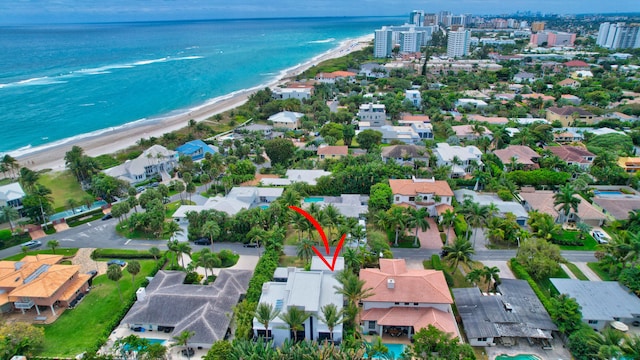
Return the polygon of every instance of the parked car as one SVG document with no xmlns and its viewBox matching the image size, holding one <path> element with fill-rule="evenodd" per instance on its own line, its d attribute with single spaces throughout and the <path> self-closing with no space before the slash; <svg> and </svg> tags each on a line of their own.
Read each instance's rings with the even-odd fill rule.
<svg viewBox="0 0 640 360">
<path fill-rule="evenodd" d="M 136 188 L 137 193 L 139 193 L 143 192 L 146 188 L 147 187 L 141 186 Z"/>
<path fill-rule="evenodd" d="M 607 235 L 603 232 L 599 230 L 594 230 L 591 234 L 596 241 L 601 244 L 608 243 L 608 239 Z"/>
<path fill-rule="evenodd" d="M 26 247 L 25 246 L 31 249 L 39 247 L 42 245 L 41 241 L 37 240 L 34 240 L 23 243 L 21 246 L 24 247 Z"/>
<path fill-rule="evenodd" d="M 190 357 L 194 355 L 195 354 L 195 350 L 193 348 L 189 347 L 190 348 L 184 349 L 181 352 L 183 356 Z"/>
<path fill-rule="evenodd" d="M 196 239 L 194 242 L 195 245 L 211 245 L 211 240 L 207 237 L 203 237 Z"/>
<path fill-rule="evenodd" d="M 244 243 L 243 245 L 244 247 L 253 248 L 259 248 L 261 245 L 259 243 L 255 242 L 250 242 L 248 243 Z"/>
<path fill-rule="evenodd" d="M 160 185 L 159 184 L 158 182 L 154 182 L 150 184 L 149 187 L 156 188 Z"/>
<path fill-rule="evenodd" d="M 106 214 L 100 219 L 103 221 L 108 220 L 113 218 L 112 214 L 110 213 Z"/>
<path fill-rule="evenodd" d="M 108 260 L 107 265 L 109 266 L 114 264 L 123 267 L 126 265 L 126 262 L 123 260 L 118 259 Z"/>
<path fill-rule="evenodd" d="M 132 327 L 131 330 L 135 332 L 142 332 L 145 330 L 142 327 L 138 326 L 134 327 Z"/>
</svg>

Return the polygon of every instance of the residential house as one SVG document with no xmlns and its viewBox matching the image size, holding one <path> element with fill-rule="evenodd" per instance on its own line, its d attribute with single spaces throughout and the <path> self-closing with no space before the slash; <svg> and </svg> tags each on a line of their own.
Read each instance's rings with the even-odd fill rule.
<svg viewBox="0 0 640 360">
<path fill-rule="evenodd" d="M 234 129 L 235 132 L 242 132 L 244 131 L 252 133 L 258 133 L 262 135 L 265 139 L 271 139 L 273 134 L 273 126 L 260 124 L 251 124 L 246 126 Z"/>
<path fill-rule="evenodd" d="M 455 132 L 455 136 L 461 140 L 472 141 L 476 140 L 481 137 L 487 137 L 491 139 L 493 134 L 491 131 L 484 126 L 479 126 L 481 133 L 475 132 L 473 125 L 457 125 L 450 128 Z"/>
<path fill-rule="evenodd" d="M 0 311 L 9 312 L 18 309 L 23 313 L 34 308 L 40 321 L 46 319 L 45 312 L 41 312 L 40 307 L 45 307 L 45 311 L 50 310 L 53 317 L 57 316 L 56 308 L 65 308 L 81 295 L 83 295 L 89 291 L 89 281 L 92 275 L 80 273 L 80 265 L 62 265 L 58 263 L 63 260 L 63 255 L 51 255 L 40 254 L 26 256 L 19 261 L 0 261 Z"/>
<path fill-rule="evenodd" d="M 334 84 L 338 81 L 343 80 L 350 82 L 354 81 L 357 74 L 352 72 L 346 71 L 335 71 L 330 73 L 319 73 L 315 76 L 315 80 L 321 83 Z"/>
<path fill-rule="evenodd" d="M 520 84 L 521 83 L 531 83 L 535 81 L 535 74 L 530 73 L 522 71 L 514 75 L 513 81 Z"/>
<path fill-rule="evenodd" d="M 509 119 L 505 117 L 486 117 L 482 115 L 476 114 L 469 114 L 468 116 L 469 120 L 471 120 L 480 123 L 486 123 L 494 125 L 506 125 L 509 121 Z"/>
<path fill-rule="evenodd" d="M 343 157 L 348 155 L 348 146 L 344 145 L 345 146 L 335 146 L 321 145 L 317 150 L 317 154 L 320 160 L 329 159 L 339 159 Z"/>
<path fill-rule="evenodd" d="M 314 85 L 300 84 L 290 84 L 286 87 L 276 87 L 272 89 L 272 97 L 277 100 L 293 99 L 297 99 L 301 101 L 308 99 L 313 95 L 314 89 Z"/>
<path fill-rule="evenodd" d="M 619 112 L 612 112 L 614 113 L 607 114 L 606 117 L 609 118 L 614 118 L 623 121 L 627 121 L 629 122 L 638 120 L 639 119 L 635 116 L 629 115 Z"/>
<path fill-rule="evenodd" d="M 291 130 L 297 130 L 300 126 L 300 119 L 305 115 L 297 112 L 284 111 L 270 116 L 267 120 L 273 124 L 274 128 L 285 128 Z"/>
<path fill-rule="evenodd" d="M 582 141 L 584 137 L 580 134 L 568 131 L 564 131 L 566 132 L 555 133 L 553 134 L 554 138 L 554 141 L 560 143 L 569 143 L 573 142 Z"/>
<path fill-rule="evenodd" d="M 123 164 L 104 170 L 107 175 L 124 180 L 132 184 L 136 184 L 157 176 L 161 177 L 163 181 L 172 179 L 169 174 L 177 166 L 178 160 L 178 152 L 169 150 L 160 145 L 153 145 L 136 158 L 132 160 L 128 160 Z"/>
<path fill-rule="evenodd" d="M 475 191 L 467 189 L 461 189 L 454 191 L 457 203 L 463 203 L 465 199 L 469 199 L 473 202 L 483 206 L 492 204 L 496 206 L 500 216 L 504 216 L 508 213 L 513 214 L 516 218 L 516 222 L 521 226 L 526 226 L 528 218 L 529 218 L 527 210 L 518 202 L 514 201 L 505 201 L 499 198 L 496 194 L 488 193 L 479 193 Z"/>
<path fill-rule="evenodd" d="M 550 151 L 564 161 L 569 165 L 575 165 L 579 166 L 583 169 L 588 169 L 591 165 L 596 156 L 585 148 L 580 146 L 559 145 L 561 146 L 545 146 L 544 149 Z"/>
<path fill-rule="evenodd" d="M 270 322 L 268 330 L 254 317 L 253 322 L 254 335 L 272 339 L 275 346 L 281 346 L 285 340 L 293 340 L 296 336 L 298 340 L 306 339 L 321 342 L 333 338 L 333 342 L 341 342 L 343 330 L 342 324 L 337 325 L 333 330 L 333 335 L 329 331 L 327 325 L 320 320 L 323 307 L 329 304 L 333 304 L 337 307 L 338 311 L 342 310 L 344 301 L 343 296 L 335 291 L 335 287 L 340 287 L 339 281 L 335 277 L 335 273 L 344 269 L 344 258 L 338 257 L 336 261 L 334 271 L 330 271 L 320 258 L 313 256 L 309 271 L 298 268 L 277 268 L 274 274 L 274 281 L 264 283 L 259 303 L 270 304 L 282 314 L 295 307 L 311 315 L 304 323 L 301 331 L 295 336 L 288 326 L 281 318 L 277 317 Z"/>
<path fill-rule="evenodd" d="M 546 114 L 546 118 L 549 122 L 558 121 L 565 127 L 569 126 L 578 120 L 584 122 L 588 124 L 592 124 L 596 122 L 596 116 L 590 112 L 581 108 L 572 106 L 566 106 L 564 107 L 548 107 Z"/>
<path fill-rule="evenodd" d="M 218 151 L 215 148 L 205 143 L 201 140 L 197 139 L 197 140 L 190 141 L 176 148 L 176 150 L 180 156 L 186 156 L 190 157 L 195 161 L 203 159 L 207 153 L 214 154 Z"/>
<path fill-rule="evenodd" d="M 428 123 L 414 122 L 414 123 L 410 125 L 411 129 L 416 133 L 418 134 L 420 140 L 427 140 L 432 139 L 434 138 L 432 125 Z"/>
<path fill-rule="evenodd" d="M 386 112 L 384 104 L 377 104 L 369 103 L 360 105 L 357 115 L 360 121 L 359 125 L 365 122 L 367 127 L 380 127 L 385 125 L 386 117 Z"/>
<path fill-rule="evenodd" d="M 626 325 L 636 326 L 640 325 L 640 300 L 633 292 L 614 281 L 584 281 L 569 279 L 551 278 L 550 281 L 560 294 L 567 294 L 569 297 L 574 298 L 580 307 L 582 315 L 582 321 L 594 329 L 600 331 L 613 322 L 621 322 Z"/>
<path fill-rule="evenodd" d="M 415 123 L 422 123 L 426 124 L 430 123 L 430 117 L 427 115 L 414 115 L 406 113 L 402 113 L 398 122 L 398 124 L 401 125 L 405 126 L 409 126 Z"/>
<path fill-rule="evenodd" d="M 636 172 L 640 171 L 640 157 L 619 157 L 617 164 L 627 173 L 635 174 Z"/>
<path fill-rule="evenodd" d="M 221 269 L 212 285 L 184 284 L 186 272 L 161 270 L 152 278 L 147 287 L 140 287 L 136 292 L 137 300 L 120 323 L 127 325 L 131 328 L 142 328 L 147 331 L 162 332 L 177 336 L 186 331 L 192 332 L 193 336 L 188 340 L 191 347 L 208 348 L 217 341 L 224 340 L 230 332 L 230 325 L 234 308 L 246 293 L 249 281 L 252 276 L 252 271 L 246 270 L 239 270 Z"/>
<path fill-rule="evenodd" d="M 571 78 L 567 78 L 559 82 L 558 83 L 559 86 L 564 87 L 570 87 L 576 89 L 580 87 L 580 82 L 576 80 Z"/>
<path fill-rule="evenodd" d="M 20 214 L 23 207 L 22 200 L 26 195 L 19 182 L 15 182 L 0 186 L 0 207 L 9 206 L 14 207 Z"/>
<path fill-rule="evenodd" d="M 363 75 L 368 78 L 384 78 L 388 77 L 388 71 L 381 65 L 377 63 L 366 63 L 361 65 L 359 73 L 361 75 Z"/>
<path fill-rule="evenodd" d="M 413 144 L 417 143 L 421 140 L 420 135 L 414 129 L 413 125 L 424 125 L 424 130 L 428 132 L 430 128 L 430 124 L 414 124 L 411 126 L 396 126 L 386 125 L 376 128 L 370 128 L 370 129 L 378 131 L 382 133 L 382 143 L 388 144 L 395 140 L 396 141 L 400 141 L 406 144 Z M 362 126 L 360 130 L 364 130 Z"/>
<path fill-rule="evenodd" d="M 419 90 L 405 90 L 405 100 L 406 100 L 410 101 L 413 106 L 419 109 L 422 107 L 422 101 L 421 94 Z"/>
<path fill-rule="evenodd" d="M 529 170 L 539 168 L 538 161 L 540 155 L 536 152 L 527 146 L 519 145 L 510 145 L 504 149 L 495 150 L 494 153 L 502 162 L 506 171 L 509 167 L 514 159 L 518 169 L 519 168 L 525 169 Z"/>
<path fill-rule="evenodd" d="M 581 60 L 572 60 L 563 64 L 569 71 L 588 70 L 589 70 L 590 66 L 589 64 Z"/>
<path fill-rule="evenodd" d="M 568 94 L 564 94 L 562 95 L 561 96 L 561 100 L 562 100 L 573 105 L 578 105 L 581 103 L 581 99 L 578 97 L 574 95 Z"/>
<path fill-rule="evenodd" d="M 591 226 L 601 226 L 606 219 L 606 215 L 579 195 L 573 196 L 581 200 L 575 213 L 572 209 L 566 219 L 561 212 L 560 205 L 554 205 L 554 197 L 555 193 L 552 191 L 545 191 L 522 188 L 518 196 L 522 199 L 522 204 L 527 211 L 537 210 L 538 212 L 548 214 L 557 221 L 565 221 L 578 223 L 583 222 Z"/>
<path fill-rule="evenodd" d="M 458 99 L 455 104 L 456 108 L 484 108 L 489 105 L 484 101 L 482 100 L 472 99 Z"/>
<path fill-rule="evenodd" d="M 443 273 L 437 270 L 411 270 L 406 268 L 405 259 L 379 259 L 380 268 L 367 268 L 360 270 L 359 279 L 365 282 L 364 288 L 372 288 L 372 296 L 362 300 L 362 314 L 360 318 L 363 333 L 395 337 L 406 337 L 410 338 L 418 331 L 431 325 L 455 338 L 460 336 L 451 306 L 453 300 Z"/>
<path fill-rule="evenodd" d="M 480 168 L 484 165 L 481 160 L 482 152 L 475 146 L 468 146 L 464 147 L 460 146 L 452 146 L 447 143 L 438 143 L 436 147 L 433 151 L 437 159 L 437 166 L 451 166 L 451 178 L 459 178 L 471 174 L 475 168 Z"/>
<path fill-rule="evenodd" d="M 417 179 L 413 176 L 412 179 L 389 179 L 389 184 L 393 194 L 393 204 L 401 206 L 419 208 L 427 208 L 430 217 L 436 217 L 448 210 L 452 210 L 452 198 L 454 194 L 447 182 L 433 179 Z"/>
<path fill-rule="evenodd" d="M 515 345 L 518 340 L 522 341 L 537 342 L 545 348 L 549 346 L 552 339 L 552 332 L 558 330 L 546 310 L 527 282 L 523 280 L 509 279 L 502 279 L 497 288 L 498 292 L 494 294 L 485 294 L 478 287 L 468 288 L 456 288 L 452 289 L 457 310 L 462 320 L 464 330 L 470 345 L 479 347 L 500 345 L 507 346 Z"/>
<path fill-rule="evenodd" d="M 575 79 L 591 78 L 593 77 L 593 73 L 591 71 L 587 70 L 578 70 L 580 71 L 575 71 L 571 73 L 571 77 Z"/>
<path fill-rule="evenodd" d="M 303 208 L 308 208 L 312 203 L 322 208 L 331 205 L 343 216 L 349 218 L 363 219 L 366 215 L 368 211 L 368 206 L 369 196 L 356 194 L 342 194 L 339 196 L 327 196 L 310 198 L 314 201 L 312 202 L 303 202 Z"/>
<path fill-rule="evenodd" d="M 395 161 L 398 165 L 415 165 L 415 161 L 423 161 L 428 167 L 429 159 L 429 154 L 425 147 L 413 145 L 395 145 L 382 148 L 381 155 L 383 162 Z"/>
<path fill-rule="evenodd" d="M 328 176 L 332 173 L 322 170 L 308 170 L 288 169 L 285 174 L 285 178 L 263 178 L 261 181 L 262 185 L 267 186 L 287 186 L 292 184 L 296 182 L 300 182 L 305 183 L 311 185 L 317 185 L 317 179 L 323 176 Z"/>
</svg>

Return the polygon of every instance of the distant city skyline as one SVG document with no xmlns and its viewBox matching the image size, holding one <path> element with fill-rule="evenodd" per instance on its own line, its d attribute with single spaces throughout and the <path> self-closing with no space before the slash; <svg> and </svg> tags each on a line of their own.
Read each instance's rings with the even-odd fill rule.
<svg viewBox="0 0 640 360">
<path fill-rule="evenodd" d="M 636 0 L 619 0 L 611 2 L 591 0 L 571 0 L 567 1 L 547 0 L 512 0 L 508 2 L 501 0 L 459 0 L 455 2 L 440 0 L 435 0 L 428 2 L 412 0 L 358 0 L 354 1 L 322 0 L 272 0 L 268 2 L 260 0 L 237 0 L 233 2 L 214 0 L 148 0 L 143 2 L 126 0 L 108 0 L 98 1 L 74 0 L 22 0 L 0 2 L 0 24 L 58 23 L 127 21 L 178 20 L 256 18 L 362 16 L 402 16 L 415 9 L 436 12 L 446 10 L 455 13 L 469 13 L 477 15 L 493 15 L 513 13 L 520 11 L 566 14 L 640 12 L 640 3 Z"/>
</svg>

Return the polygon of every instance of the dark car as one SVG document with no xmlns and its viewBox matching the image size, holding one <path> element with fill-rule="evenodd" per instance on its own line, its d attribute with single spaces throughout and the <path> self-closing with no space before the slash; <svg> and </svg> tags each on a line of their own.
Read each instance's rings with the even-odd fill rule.
<svg viewBox="0 0 640 360">
<path fill-rule="evenodd" d="M 211 241 L 209 238 L 205 237 L 203 237 L 196 239 L 194 242 L 195 245 L 211 245 Z"/>
<path fill-rule="evenodd" d="M 114 260 L 109 260 L 107 263 L 108 266 L 115 264 L 120 266 L 123 267 L 126 265 L 126 262 L 122 260 L 116 259 L 112 259 Z"/>
<path fill-rule="evenodd" d="M 244 243 L 243 246 L 245 247 L 256 248 L 260 247 L 260 244 L 258 243 L 251 242 L 247 243 Z"/>
<path fill-rule="evenodd" d="M 150 184 L 149 187 L 156 188 L 160 185 L 159 184 L 158 182 L 154 182 Z"/>
<path fill-rule="evenodd" d="M 195 354 L 195 350 L 193 348 L 189 347 L 188 349 L 183 349 L 181 352 L 183 356 L 191 357 L 192 356 Z"/>
<path fill-rule="evenodd" d="M 112 214 L 110 213 L 106 214 L 100 219 L 103 221 L 108 220 L 113 218 Z"/>
<path fill-rule="evenodd" d="M 143 328 L 139 326 L 131 328 L 132 331 L 137 332 L 142 332 L 143 330 Z"/>
</svg>

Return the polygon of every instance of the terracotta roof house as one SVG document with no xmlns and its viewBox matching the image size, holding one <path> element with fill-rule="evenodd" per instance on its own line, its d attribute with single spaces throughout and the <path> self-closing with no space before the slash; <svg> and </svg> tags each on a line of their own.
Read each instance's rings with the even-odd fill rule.
<svg viewBox="0 0 640 360">
<path fill-rule="evenodd" d="M 459 139 L 464 140 L 475 140 L 481 137 L 487 137 L 491 138 L 493 133 L 488 129 L 484 126 L 480 127 L 485 130 L 480 134 L 473 132 L 473 125 L 459 125 L 451 127 L 454 132 Z"/>
<path fill-rule="evenodd" d="M 194 335 L 189 339 L 189 344 L 194 347 L 209 348 L 214 342 L 224 339 L 228 331 L 234 308 L 245 293 L 252 275 L 252 271 L 222 269 L 213 284 L 207 285 L 191 285 L 183 284 L 186 273 L 179 271 L 158 271 L 146 288 L 139 288 L 136 293 L 137 300 L 123 319 L 121 323 L 126 324 L 131 328 L 140 327 L 150 331 L 162 331 L 168 333 L 172 336 L 176 336 L 185 331 L 193 331 Z"/>
<path fill-rule="evenodd" d="M 16 309 L 20 309 L 22 313 L 35 307 L 39 320 L 46 320 L 39 307 L 49 307 L 52 315 L 57 316 L 56 308 L 61 307 L 65 308 L 82 293 L 83 294 L 88 291 L 91 274 L 80 274 L 80 265 L 63 265 L 57 264 L 63 259 L 62 255 L 40 255 L 26 256 L 21 261 L 0 261 L 0 305 L 1 312 L 7 312 Z"/>
<path fill-rule="evenodd" d="M 559 207 L 554 205 L 554 192 L 550 191 L 529 191 L 528 189 L 522 188 L 519 195 L 522 199 L 524 208 L 529 211 L 534 210 L 548 214 L 557 220 L 561 218 Z M 574 222 L 584 222 L 592 226 L 601 226 L 606 219 L 606 215 L 599 210 L 579 195 L 574 196 L 581 200 L 579 204 L 577 213 L 572 210 L 566 220 Z"/>
<path fill-rule="evenodd" d="M 384 162 L 395 161 L 397 164 L 404 165 L 408 164 L 413 165 L 416 160 L 423 161 L 428 165 L 429 159 L 429 155 L 425 147 L 414 145 L 395 145 L 393 146 L 384 147 L 381 152 L 381 157 Z"/>
<path fill-rule="evenodd" d="M 539 167 L 537 162 L 540 157 L 540 155 L 536 152 L 527 146 L 519 145 L 509 145 L 507 148 L 494 151 L 494 154 L 500 159 L 503 164 L 505 169 L 509 167 L 512 161 L 512 158 L 515 158 L 515 163 L 520 166 L 524 169 L 534 169 Z"/>
<path fill-rule="evenodd" d="M 569 106 L 563 107 L 548 107 L 546 114 L 546 119 L 551 122 L 558 120 L 562 125 L 566 127 L 578 120 L 582 121 L 588 124 L 592 124 L 596 121 L 596 116 L 592 113 L 579 107 Z M 577 119 L 574 119 L 574 114 L 577 114 Z"/>
<path fill-rule="evenodd" d="M 583 61 L 579 60 L 572 60 L 562 64 L 566 67 L 573 71 L 574 70 L 587 70 L 591 67 L 590 66 L 589 64 Z"/>
<path fill-rule="evenodd" d="M 633 174 L 639 171 L 640 171 L 640 157 L 620 157 L 617 162 L 618 166 L 622 167 L 626 173 L 631 173 Z"/>
<path fill-rule="evenodd" d="M 348 146 L 320 146 L 317 150 L 317 154 L 320 159 L 338 159 L 348 155 Z"/>
<path fill-rule="evenodd" d="M 408 270 L 404 259 L 380 259 L 380 269 L 372 268 L 362 269 L 359 276 L 365 283 L 364 288 L 372 288 L 373 296 L 363 300 L 363 311 L 360 321 L 364 333 L 395 337 L 406 336 L 410 338 L 418 331 L 431 325 L 455 337 L 459 337 L 459 331 L 451 307 L 453 300 L 442 271 L 430 270 Z"/>
<path fill-rule="evenodd" d="M 559 146 L 545 146 L 544 149 L 550 151 L 561 159 L 565 161 L 569 165 L 577 165 L 584 169 L 589 168 L 596 156 L 596 155 L 590 152 L 584 147 L 578 146 L 561 145 Z"/>
<path fill-rule="evenodd" d="M 581 86 L 580 82 L 574 79 L 568 78 L 559 82 L 558 85 L 562 87 L 566 87 L 577 88 Z"/>
<path fill-rule="evenodd" d="M 541 342 L 544 347 L 552 338 L 552 331 L 558 330 L 544 307 L 527 282 L 523 280 L 507 279 L 502 279 L 496 294 L 483 294 L 477 287 L 471 288 L 456 288 L 452 290 L 454 295 L 456 307 L 462 320 L 465 334 L 471 346 L 493 346 L 500 343 L 506 346 L 513 345 L 512 338 L 517 338 Z"/>
<path fill-rule="evenodd" d="M 413 115 L 405 113 L 400 115 L 401 116 L 398 122 L 401 125 L 410 125 L 417 122 L 420 123 L 430 123 L 430 117 L 427 115 Z"/>
<path fill-rule="evenodd" d="M 393 204 L 401 206 L 410 206 L 416 208 L 427 208 L 430 216 L 434 217 L 451 208 L 451 201 L 454 194 L 447 182 L 431 179 L 416 179 L 415 177 L 411 179 L 389 179 L 389 184 L 393 194 Z"/>
<path fill-rule="evenodd" d="M 554 138 L 554 141 L 560 143 L 567 143 L 579 141 L 583 140 L 584 137 L 582 135 L 574 133 L 567 131 L 559 133 L 555 133 L 553 134 Z"/>
<path fill-rule="evenodd" d="M 509 119 L 505 117 L 486 117 L 482 115 L 476 114 L 469 114 L 468 117 L 471 120 L 482 123 L 485 122 L 489 124 L 500 125 L 504 125 L 508 123 Z"/>
</svg>

